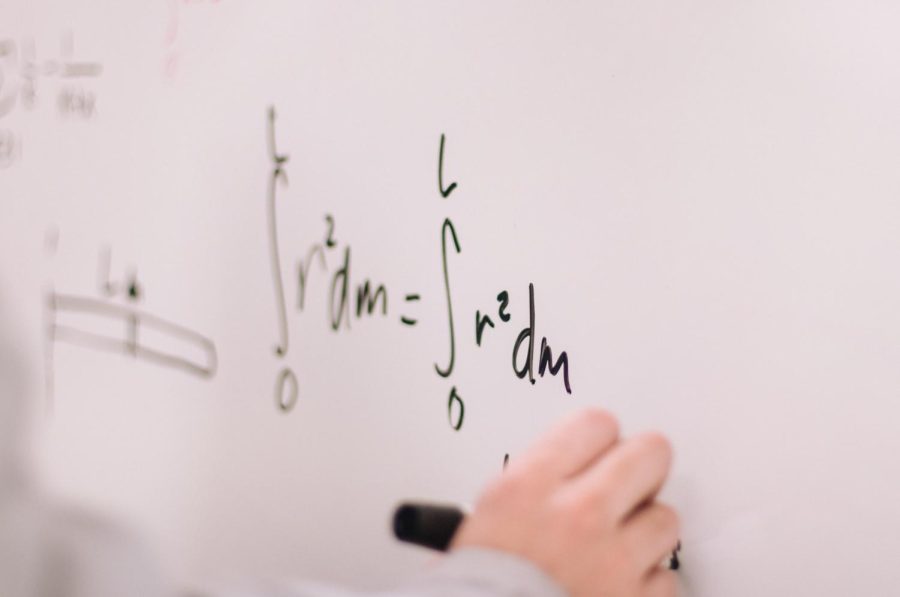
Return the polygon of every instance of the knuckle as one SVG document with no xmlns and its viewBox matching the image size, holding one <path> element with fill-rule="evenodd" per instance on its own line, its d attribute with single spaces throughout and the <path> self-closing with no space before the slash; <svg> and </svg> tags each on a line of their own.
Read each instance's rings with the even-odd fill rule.
<svg viewBox="0 0 900 597">
<path fill-rule="evenodd" d="M 575 511 L 596 514 L 598 518 L 602 518 L 604 513 L 610 510 L 610 504 L 612 501 L 612 488 L 607 484 L 601 484 L 597 483 L 584 486 L 573 492 L 568 501 L 569 507 Z"/>
<path fill-rule="evenodd" d="M 615 523 L 617 514 L 613 506 L 616 502 L 615 495 L 615 488 L 607 484 L 598 484 L 590 490 L 585 498 L 586 506 L 596 513 L 601 518 L 611 524 Z"/>
<path fill-rule="evenodd" d="M 612 505 L 616 502 L 614 494 L 614 489 L 608 486 L 601 486 L 594 489 L 590 495 L 589 506 L 592 512 L 596 513 L 602 518 L 610 523 L 617 523 L 617 515 Z"/>
<path fill-rule="evenodd" d="M 543 451 L 532 456 L 525 467 L 516 471 L 528 478 L 522 480 L 529 480 L 533 479 L 535 475 L 539 476 L 543 479 L 553 476 L 559 465 L 558 458 L 558 454 L 548 451 Z"/>
<path fill-rule="evenodd" d="M 592 500 L 588 499 L 584 492 L 557 497 L 554 501 L 554 516 L 560 519 L 567 532 L 579 536 L 583 536 L 596 533 L 600 530 L 602 520 L 599 515 L 599 511 Z"/>
<path fill-rule="evenodd" d="M 556 515 L 569 520 L 580 515 L 580 513 L 589 509 L 589 507 L 582 492 L 572 492 L 554 497 L 552 507 Z"/>
</svg>

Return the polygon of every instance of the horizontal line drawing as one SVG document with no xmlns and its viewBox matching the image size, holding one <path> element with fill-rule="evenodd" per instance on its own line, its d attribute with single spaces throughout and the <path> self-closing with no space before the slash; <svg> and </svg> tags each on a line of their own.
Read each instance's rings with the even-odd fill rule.
<svg viewBox="0 0 900 597">
<path fill-rule="evenodd" d="M 215 375 L 218 364 L 215 344 L 208 338 L 190 329 L 147 312 L 97 299 L 81 296 L 51 292 L 48 296 L 47 308 L 52 315 L 48 323 L 49 341 L 62 342 L 99 351 L 120 354 L 181 371 L 204 378 L 210 378 Z M 93 314 L 111 323 L 121 323 L 124 327 L 122 336 L 107 334 L 57 322 L 58 314 Z M 195 359 L 176 352 L 149 347 L 141 342 L 141 331 L 151 332 L 186 349 L 198 351 L 205 358 Z"/>
</svg>

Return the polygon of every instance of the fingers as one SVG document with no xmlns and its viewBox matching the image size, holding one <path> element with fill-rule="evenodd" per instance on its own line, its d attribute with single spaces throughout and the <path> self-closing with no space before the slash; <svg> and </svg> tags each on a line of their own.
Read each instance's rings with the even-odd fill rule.
<svg viewBox="0 0 900 597">
<path fill-rule="evenodd" d="M 677 578 L 675 573 L 669 570 L 662 568 L 657 568 L 648 575 L 643 592 L 641 593 L 642 597 L 676 597 L 678 593 Z"/>
<path fill-rule="evenodd" d="M 658 433 L 645 433 L 621 442 L 579 480 L 580 489 L 594 495 L 603 495 L 607 503 L 607 513 L 617 520 L 623 520 L 640 505 L 654 498 L 664 483 L 671 465 L 672 453 L 668 440 Z"/>
<path fill-rule="evenodd" d="M 518 461 L 523 466 L 537 468 L 556 478 L 565 478 L 573 475 L 590 466 L 611 447 L 616 443 L 619 433 L 618 423 L 612 415 L 600 409 L 588 409 L 571 415 L 555 426 L 527 451 Z"/>
<path fill-rule="evenodd" d="M 644 570 L 651 570 L 658 567 L 663 560 L 671 553 L 678 543 L 679 529 L 678 516 L 672 508 L 662 503 L 654 502 L 635 513 L 627 522 L 623 532 L 628 552 L 637 560 L 637 564 Z"/>
<path fill-rule="evenodd" d="M 620 441 L 618 425 L 611 415 L 601 410 L 587 410 L 563 420 L 510 465 L 482 495 L 473 511 L 454 538 L 454 547 L 479 546 L 500 549 L 526 558 L 550 573 L 571 596 L 626 595 L 637 597 L 676 597 L 675 576 L 660 564 L 678 541 L 678 521 L 670 507 L 654 502 L 668 474 L 672 454 L 668 442 L 658 434 L 647 434 Z"/>
</svg>

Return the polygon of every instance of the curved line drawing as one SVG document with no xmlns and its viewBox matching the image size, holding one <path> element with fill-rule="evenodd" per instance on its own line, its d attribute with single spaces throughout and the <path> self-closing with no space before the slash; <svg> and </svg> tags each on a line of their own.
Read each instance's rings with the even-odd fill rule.
<svg viewBox="0 0 900 597">
<path fill-rule="evenodd" d="M 212 378 L 217 371 L 218 359 L 215 344 L 207 337 L 190 329 L 147 312 L 97 299 L 69 294 L 50 293 L 47 307 L 52 313 L 47 324 L 49 342 L 62 342 L 99 351 L 120 354 L 175 369 L 204 378 Z M 122 323 L 124 332 L 122 337 L 109 335 L 58 322 L 59 313 L 92 314 L 104 319 Z M 140 330 L 150 330 L 186 348 L 197 350 L 204 356 L 203 360 L 196 360 L 173 352 L 145 346 L 140 340 Z"/>
<path fill-rule="evenodd" d="M 447 254 L 447 231 L 451 233 L 453 241 L 457 254 L 461 253 L 461 249 L 454 226 L 449 218 L 446 218 L 442 226 L 442 254 L 443 272 L 446 295 L 449 320 L 450 336 L 450 352 L 449 363 L 447 367 L 443 369 L 435 362 L 435 371 L 442 377 L 449 377 L 453 370 L 455 361 L 455 334 L 450 286 L 448 269 Z"/>
<path fill-rule="evenodd" d="M 288 185 L 287 175 L 283 168 L 283 164 L 289 159 L 287 155 L 279 155 L 276 148 L 274 124 L 276 116 L 274 107 L 270 107 L 268 113 L 267 141 L 270 155 L 274 167 L 270 177 L 267 192 L 267 209 L 271 270 L 277 306 L 279 331 L 279 340 L 274 349 L 277 356 L 285 356 L 289 348 L 289 339 L 284 291 L 281 269 L 281 262 L 278 241 L 276 207 L 276 195 L 277 185 L 280 180 L 283 185 Z"/>
</svg>

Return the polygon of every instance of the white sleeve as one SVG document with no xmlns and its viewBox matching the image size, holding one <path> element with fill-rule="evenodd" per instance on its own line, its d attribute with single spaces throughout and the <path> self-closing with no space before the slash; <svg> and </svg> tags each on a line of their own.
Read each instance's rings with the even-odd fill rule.
<svg viewBox="0 0 900 597">
<path fill-rule="evenodd" d="M 549 576 L 528 560 L 501 551 L 479 548 L 466 548 L 456 550 L 393 589 L 373 591 L 357 591 L 333 585 L 306 582 L 289 586 L 236 592 L 215 593 L 216 597 L 568 597 L 567 592 Z"/>
<path fill-rule="evenodd" d="M 425 571 L 400 589 L 398 593 L 418 597 L 568 597 L 566 591 L 554 580 L 530 561 L 501 551 L 479 548 L 465 548 L 453 552 L 432 568 Z"/>
</svg>

